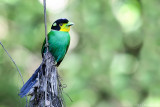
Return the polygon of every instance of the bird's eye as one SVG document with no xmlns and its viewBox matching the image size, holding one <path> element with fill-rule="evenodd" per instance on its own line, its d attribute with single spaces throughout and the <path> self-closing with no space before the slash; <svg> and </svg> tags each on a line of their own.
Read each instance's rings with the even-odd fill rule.
<svg viewBox="0 0 160 107">
<path fill-rule="evenodd" d="M 60 23 L 59 26 L 62 26 L 64 24 Z"/>
<path fill-rule="evenodd" d="M 55 23 L 53 23 L 53 26 L 57 26 L 57 24 Z"/>
</svg>

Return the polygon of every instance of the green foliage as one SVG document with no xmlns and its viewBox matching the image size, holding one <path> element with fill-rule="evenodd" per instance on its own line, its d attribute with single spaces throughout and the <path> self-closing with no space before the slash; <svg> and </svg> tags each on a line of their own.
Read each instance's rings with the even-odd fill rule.
<svg viewBox="0 0 160 107">
<path fill-rule="evenodd" d="M 69 0 L 68 5 L 62 12 L 56 14 L 48 11 L 48 31 L 50 30 L 50 26 L 55 19 L 63 17 L 69 18 L 75 24 L 73 28 L 71 28 L 77 35 L 78 41 L 78 45 L 69 51 L 63 61 L 59 68 L 59 73 L 63 79 L 62 83 L 67 84 L 67 88 L 64 89 L 64 96 L 67 107 L 117 107 L 124 106 L 128 107 L 137 106 L 141 104 L 159 104 L 160 93 L 159 89 L 160 75 L 160 59 L 159 61 L 160 53 L 160 27 L 160 12 L 157 11 L 160 9 L 158 0 L 144 0 L 139 3 L 140 0 L 127 2 L 127 0 Z M 0 24 L 0 39 L 16 62 L 23 74 L 25 81 L 29 78 L 41 62 L 40 51 L 44 38 L 43 5 L 37 0 L 1 0 L 0 7 L 0 23 L 2 19 L 4 23 Z M 21 100 L 18 96 L 18 89 L 23 85 L 14 66 L 0 46 L 0 107 L 10 107 L 11 105 L 17 107 L 25 104 L 25 99 Z M 127 27 L 134 27 L 131 25 L 140 25 L 137 29 L 126 33 L 125 27 L 126 20 L 118 20 L 115 13 L 121 9 L 113 10 L 114 6 L 112 1 L 117 1 L 127 6 L 131 6 L 134 11 L 138 15 L 136 19 L 136 24 L 127 24 Z M 5 37 L 1 32 L 4 31 L 3 24 L 8 26 Z M 69 95 L 73 101 L 72 103 L 65 93 Z M 73 41 L 76 36 L 71 33 Z M 120 11 L 120 16 L 124 11 Z M 2 40 L 2 36 L 4 36 Z"/>
</svg>

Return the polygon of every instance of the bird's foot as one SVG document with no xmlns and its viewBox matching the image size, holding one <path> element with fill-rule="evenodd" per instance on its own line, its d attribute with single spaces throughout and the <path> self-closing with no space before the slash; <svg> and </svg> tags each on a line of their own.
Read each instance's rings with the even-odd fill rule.
<svg viewBox="0 0 160 107">
<path fill-rule="evenodd" d="M 46 48 L 49 47 L 49 43 L 46 43 L 45 46 Z"/>
<path fill-rule="evenodd" d="M 57 66 L 57 62 L 55 61 L 53 61 L 52 64 L 53 66 Z"/>
</svg>

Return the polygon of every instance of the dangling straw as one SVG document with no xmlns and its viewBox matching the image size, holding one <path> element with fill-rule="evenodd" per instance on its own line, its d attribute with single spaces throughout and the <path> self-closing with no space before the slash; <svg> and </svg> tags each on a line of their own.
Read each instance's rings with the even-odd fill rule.
<svg viewBox="0 0 160 107">
<path fill-rule="evenodd" d="M 48 52 L 48 48 L 49 46 L 48 42 L 47 29 L 47 24 L 46 11 L 46 0 L 43 0 L 44 10 L 44 20 L 45 28 L 45 32 L 46 44 L 45 45 L 47 49 L 47 53 Z"/>
<path fill-rule="evenodd" d="M 12 61 L 16 67 L 17 70 L 22 80 L 24 86 L 24 81 L 21 73 L 18 67 L 13 59 L 5 48 L 1 42 L 0 40 L 0 43 L 3 49 L 4 49 L 8 56 Z M 26 100 L 26 107 L 27 107 L 27 102 L 28 104 L 27 100 L 27 96 L 25 96 Z"/>
</svg>

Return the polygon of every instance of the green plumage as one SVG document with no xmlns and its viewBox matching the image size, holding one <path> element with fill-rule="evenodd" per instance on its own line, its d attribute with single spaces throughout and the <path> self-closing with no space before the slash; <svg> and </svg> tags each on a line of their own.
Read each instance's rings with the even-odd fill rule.
<svg viewBox="0 0 160 107">
<path fill-rule="evenodd" d="M 63 59 L 68 49 L 70 42 L 70 36 L 68 32 L 70 31 L 70 26 L 74 25 L 73 24 L 73 23 L 68 21 L 67 19 L 63 18 L 64 19 L 59 19 L 54 22 L 51 27 L 51 31 L 48 33 L 48 37 L 49 49 L 50 52 L 55 59 L 55 60 L 57 63 L 56 62 L 56 66 L 59 66 Z M 32 76 L 30 78 L 23 86 L 20 91 L 19 95 L 22 97 L 26 96 L 28 93 L 33 87 L 37 82 L 38 81 L 37 79 L 39 75 L 41 76 L 43 72 L 41 72 L 42 64 L 36 69 L 36 70 Z M 44 41 L 41 52 L 42 53 L 42 57 L 43 57 L 43 53 L 46 53 L 47 50 L 45 46 L 46 42 L 46 40 L 44 40 Z"/>
<path fill-rule="evenodd" d="M 53 30 L 51 30 L 48 34 L 48 40 L 49 46 L 49 50 L 55 59 L 56 63 L 57 61 L 57 66 L 59 66 L 59 65 L 63 59 L 68 49 L 70 42 L 70 36 L 68 32 L 59 31 Z M 45 45 L 46 41 L 45 39 L 44 41 L 41 52 L 43 57 L 43 53 L 47 52 L 46 51 Z"/>
</svg>

